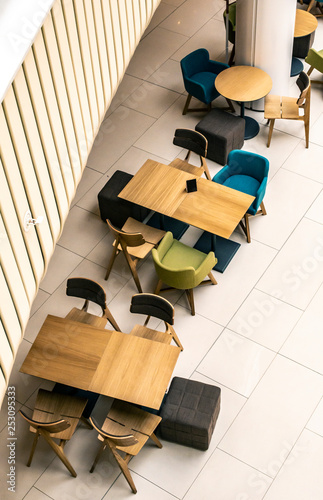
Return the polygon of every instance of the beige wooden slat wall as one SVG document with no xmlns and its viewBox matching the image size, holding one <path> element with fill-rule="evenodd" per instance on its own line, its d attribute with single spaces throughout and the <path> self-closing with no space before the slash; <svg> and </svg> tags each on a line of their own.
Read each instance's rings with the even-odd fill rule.
<svg viewBox="0 0 323 500">
<path fill-rule="evenodd" d="M 3 399 L 14 360 L 28 320 L 32 304 L 62 230 L 94 140 L 108 108 L 136 48 L 160 0 L 56 0 L 5 96 L 0 106 L 0 295 L 0 404 Z M 27 210 L 35 218 L 43 216 L 42 223 L 25 230 L 24 221 Z"/>
</svg>

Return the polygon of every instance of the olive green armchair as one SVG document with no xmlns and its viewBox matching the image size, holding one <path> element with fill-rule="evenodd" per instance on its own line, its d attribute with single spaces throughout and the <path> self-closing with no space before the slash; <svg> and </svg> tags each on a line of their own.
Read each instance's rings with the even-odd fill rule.
<svg viewBox="0 0 323 500">
<path fill-rule="evenodd" d="M 311 48 L 308 53 L 304 61 L 310 65 L 309 71 L 308 69 L 307 75 L 310 76 L 310 75 L 315 68 L 319 72 L 323 73 L 323 49 L 319 51 L 314 50 L 316 49 Z M 323 80 L 312 80 L 311 78 L 311 83 L 318 83 L 323 84 Z"/>
<path fill-rule="evenodd" d="M 164 282 L 168 286 L 162 290 L 169 290 L 173 288 L 183 290 L 185 290 L 191 310 L 191 314 L 195 316 L 195 309 L 193 292 L 193 288 L 203 284 L 213 283 L 215 286 L 217 283 L 211 271 L 217 262 L 213 251 L 207 254 L 186 245 L 174 239 L 171 232 L 167 232 L 157 249 L 152 249 L 152 255 L 155 267 L 159 280 L 154 293 L 158 295 Z M 208 280 L 203 281 L 206 276 L 209 276 Z"/>
</svg>

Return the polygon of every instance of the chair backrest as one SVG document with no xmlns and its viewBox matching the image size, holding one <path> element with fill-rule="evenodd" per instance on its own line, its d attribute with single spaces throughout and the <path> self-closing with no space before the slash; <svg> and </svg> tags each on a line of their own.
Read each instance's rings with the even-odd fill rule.
<svg viewBox="0 0 323 500">
<path fill-rule="evenodd" d="M 145 243 L 145 239 L 141 233 L 127 233 L 114 227 L 108 219 L 106 221 L 110 229 L 114 235 L 116 239 L 116 244 L 120 243 L 123 248 L 124 248 L 124 246 L 134 247 L 142 245 Z"/>
<path fill-rule="evenodd" d="M 235 44 L 235 37 L 236 17 L 236 2 L 232 2 L 234 3 L 229 4 L 229 11 L 228 18 L 229 22 L 228 29 L 228 39 L 231 43 Z M 226 9 L 225 9 L 223 13 L 223 17 L 225 25 L 226 27 L 226 14 L 227 16 Z"/>
<path fill-rule="evenodd" d="M 196 73 L 202 72 L 207 70 L 207 68 L 209 61 L 209 53 L 205 48 L 201 48 L 194 51 L 183 58 L 180 62 L 181 67 L 183 76 L 183 78 L 188 77 Z"/>
<path fill-rule="evenodd" d="M 198 155 L 205 158 L 207 154 L 207 150 L 208 142 L 204 135 L 194 130 L 188 129 L 176 129 L 174 134 L 173 143 L 175 145 L 186 149 L 193 152 Z"/>
<path fill-rule="evenodd" d="M 101 307 L 104 313 L 106 306 L 106 294 L 103 288 L 96 282 L 92 280 L 85 278 L 76 277 L 74 278 L 69 278 L 67 281 L 66 291 L 66 295 L 71 296 L 82 298 L 87 301 L 89 300 L 97 304 Z"/>
<path fill-rule="evenodd" d="M 115 444 L 117 446 L 131 446 L 137 443 L 138 443 L 138 441 L 133 434 L 117 435 L 103 431 L 103 429 L 99 427 L 95 420 L 91 417 L 89 419 L 93 427 L 103 438 L 108 440 Z"/>
<path fill-rule="evenodd" d="M 269 167 L 269 163 L 268 159 L 258 154 L 246 151 L 240 150 L 233 150 L 228 154 L 227 164 L 230 171 L 230 175 L 248 175 L 255 178 L 261 183 L 264 178 L 268 177 Z"/>
<path fill-rule="evenodd" d="M 169 324 L 172 325 L 174 324 L 174 308 L 170 302 L 163 297 L 148 293 L 143 293 L 139 294 L 135 294 L 131 300 L 130 312 L 154 317 L 160 319 Z"/>
<path fill-rule="evenodd" d="M 304 106 L 306 99 L 307 101 L 307 97 L 310 87 L 310 80 L 307 74 L 303 71 L 302 71 L 299 76 L 296 82 L 296 83 L 300 90 L 300 94 L 297 100 L 298 107 L 299 106 Z"/>
<path fill-rule="evenodd" d="M 322 50 L 320 51 L 319 52 L 312 48 L 310 48 L 308 53 L 306 57 L 305 58 L 305 62 L 312 66 L 316 69 L 322 73 L 323 73 L 323 57 Z"/>
<path fill-rule="evenodd" d="M 70 427 L 71 424 L 66 420 L 65 419 L 61 419 L 56 421 L 50 422 L 40 422 L 33 419 L 29 417 L 21 410 L 19 410 L 20 415 L 34 428 L 37 430 L 38 429 L 42 429 L 47 432 L 51 434 L 54 433 L 58 433 L 65 430 Z"/>
</svg>

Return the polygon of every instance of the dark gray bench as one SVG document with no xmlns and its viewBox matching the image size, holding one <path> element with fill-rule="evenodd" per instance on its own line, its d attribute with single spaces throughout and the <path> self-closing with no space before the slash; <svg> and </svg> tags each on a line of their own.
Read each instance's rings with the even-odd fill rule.
<svg viewBox="0 0 323 500">
<path fill-rule="evenodd" d="M 123 171 L 117 170 L 107 182 L 98 195 L 98 200 L 101 219 L 105 222 L 108 218 L 113 225 L 122 228 L 129 216 L 141 222 L 147 217 L 150 212 L 148 209 L 118 197 L 118 195 L 127 184 L 132 179 L 133 175 Z"/>
</svg>

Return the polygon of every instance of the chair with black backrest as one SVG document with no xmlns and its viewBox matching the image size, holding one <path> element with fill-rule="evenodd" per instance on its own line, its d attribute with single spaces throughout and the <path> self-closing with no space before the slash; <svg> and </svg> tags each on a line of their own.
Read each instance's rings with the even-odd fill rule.
<svg viewBox="0 0 323 500">
<path fill-rule="evenodd" d="M 166 231 L 154 228 L 129 217 L 121 230 L 113 226 L 107 218 L 107 223 L 112 233 L 115 237 L 115 240 L 113 244 L 113 252 L 109 262 L 105 278 L 107 280 L 111 272 L 115 260 L 119 253 L 123 252 L 130 270 L 133 276 L 136 285 L 139 292 L 142 293 L 142 289 L 137 270 L 137 263 L 142 259 L 146 257 L 153 248 L 155 248 L 164 235 Z"/>
<path fill-rule="evenodd" d="M 99 435 L 98 439 L 102 441 L 102 445 L 99 449 L 92 466 L 89 472 L 93 472 L 100 457 L 105 448 L 108 447 L 111 451 L 127 481 L 130 486 L 133 493 L 137 493 L 136 487 L 130 473 L 128 466 L 129 461 L 133 456 L 137 455 L 150 437 L 158 447 L 162 449 L 162 445 L 157 438 L 154 433 L 157 426 L 161 421 L 161 417 L 143 410 L 123 401 L 115 400 L 101 428 L 91 417 L 90 419 L 91 423 Z"/>
<path fill-rule="evenodd" d="M 229 67 L 227 64 L 211 60 L 209 57 L 209 53 L 205 48 L 200 48 L 185 56 L 180 62 L 185 89 L 188 94 L 187 99 L 182 113 L 184 116 L 187 112 L 198 111 L 207 111 L 211 110 L 211 102 L 220 95 L 216 89 L 214 83 L 218 74 Z M 192 96 L 207 105 L 203 108 L 189 108 L 190 103 Z M 226 99 L 229 107 L 232 112 L 235 111 L 231 101 Z"/>
<path fill-rule="evenodd" d="M 120 331 L 119 327 L 111 313 L 106 303 L 106 294 L 103 288 L 95 281 L 85 278 L 76 277 L 67 279 L 66 295 L 85 299 L 82 309 L 74 308 L 67 314 L 66 319 L 67 319 L 84 323 L 100 328 L 105 328 L 108 320 L 111 323 L 115 330 Z M 89 302 L 92 302 L 100 306 L 102 312 L 102 316 L 97 316 L 88 312 Z"/>
<path fill-rule="evenodd" d="M 270 146 L 275 120 L 279 119 L 300 120 L 304 122 L 305 130 L 305 136 L 306 148 L 309 148 L 309 134 L 310 112 L 310 95 L 311 87 L 309 77 L 305 72 L 301 72 L 296 82 L 300 92 L 299 98 L 273 95 L 270 94 L 265 97 L 265 101 L 264 116 L 270 125 L 267 146 L 268 148 Z"/>
<path fill-rule="evenodd" d="M 147 315 L 144 325 L 135 325 L 129 334 L 164 343 L 170 344 L 172 340 L 183 350 L 183 347 L 173 327 L 174 323 L 174 307 L 169 301 L 162 297 L 154 294 L 146 293 L 134 295 L 131 300 L 130 312 L 133 313 Z M 164 321 L 165 327 L 165 332 L 161 332 L 154 329 L 151 329 L 146 326 L 148 323 L 151 317 L 153 317 Z"/>
<path fill-rule="evenodd" d="M 38 393 L 32 418 L 28 417 L 23 411 L 19 411 L 20 415 L 30 424 L 30 429 L 35 435 L 30 455 L 27 464 L 28 468 L 31 464 L 37 443 L 40 436 L 44 438 L 70 472 L 73 477 L 78 476 L 64 453 L 64 447 L 66 443 L 73 436 L 86 404 L 87 400 L 83 398 L 77 398 L 65 395 L 54 393 L 41 389 Z M 59 445 L 54 440 L 54 439 L 59 439 Z"/>
<path fill-rule="evenodd" d="M 175 145 L 187 149 L 188 151 L 184 159 L 176 158 L 170 163 L 171 166 L 197 176 L 202 176 L 204 172 L 207 179 L 211 180 L 211 178 L 206 160 L 208 142 L 204 135 L 194 130 L 186 129 L 176 129 L 174 134 L 173 143 Z M 200 166 L 193 165 L 188 162 L 192 152 L 199 156 L 200 160 Z"/>
</svg>

